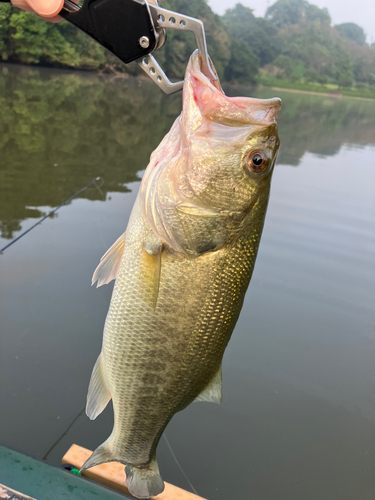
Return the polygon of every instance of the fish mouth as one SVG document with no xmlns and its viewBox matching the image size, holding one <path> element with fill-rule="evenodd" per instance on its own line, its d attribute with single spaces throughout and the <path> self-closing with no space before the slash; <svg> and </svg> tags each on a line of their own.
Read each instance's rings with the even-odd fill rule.
<svg viewBox="0 0 375 500">
<path fill-rule="evenodd" d="M 201 68 L 201 58 L 196 50 L 191 57 L 186 71 L 183 100 L 185 109 L 198 107 L 201 114 L 207 119 L 211 121 L 229 126 L 244 126 L 248 125 L 263 126 L 268 126 L 277 122 L 278 117 L 281 107 L 281 99 L 277 98 L 265 99 L 261 99 L 249 97 L 230 97 L 226 96 L 222 89 L 218 80 L 214 81 L 202 73 Z M 216 71 L 211 60 L 210 61 L 212 70 L 216 73 Z"/>
<path fill-rule="evenodd" d="M 281 99 L 276 97 L 268 99 L 261 99 L 249 97 L 234 97 L 230 98 L 231 102 L 240 108 L 253 115 L 256 120 L 260 123 L 267 125 L 277 122 L 282 103 Z"/>
</svg>

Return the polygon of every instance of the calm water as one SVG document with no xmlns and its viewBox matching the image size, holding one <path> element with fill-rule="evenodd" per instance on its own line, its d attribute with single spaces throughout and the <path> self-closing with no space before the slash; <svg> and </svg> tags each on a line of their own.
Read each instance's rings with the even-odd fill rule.
<svg viewBox="0 0 375 500">
<path fill-rule="evenodd" d="M 224 358 L 223 371 L 224 400 L 221 406 L 199 402 L 176 416 L 167 429 L 167 438 L 184 471 L 200 495 L 211 500 L 335 500 L 375 500 L 375 103 L 278 92 L 284 103 L 280 121 L 281 155 L 274 174 L 270 205 L 256 267 L 240 318 Z M 105 179 L 101 191 L 91 188 L 0 256 L 0 443 L 57 464 L 72 442 L 93 449 L 109 435 L 112 423 L 111 407 L 93 423 L 83 414 L 89 376 L 100 349 L 103 325 L 113 287 L 90 288 L 91 275 L 103 253 L 124 230 L 148 158 L 180 111 L 181 96 L 165 97 L 151 82 L 102 78 L 92 75 L 0 66 L 0 247 L 97 176 Z M 191 489 L 163 438 L 157 454 L 164 479 L 186 489 Z M 275 91 L 257 91 L 259 97 L 270 97 Z M 228 93 L 247 93 L 247 89 L 229 88 Z"/>
</svg>

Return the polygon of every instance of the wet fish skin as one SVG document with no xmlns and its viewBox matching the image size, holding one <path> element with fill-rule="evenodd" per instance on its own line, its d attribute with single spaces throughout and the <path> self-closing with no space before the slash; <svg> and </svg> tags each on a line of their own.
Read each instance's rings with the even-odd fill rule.
<svg viewBox="0 0 375 500">
<path fill-rule="evenodd" d="M 147 498 L 158 494 L 164 489 L 156 460 L 156 447 L 164 429 L 175 413 L 183 409 L 195 400 L 221 401 L 221 363 L 223 354 L 239 315 L 254 266 L 268 202 L 272 171 L 279 145 L 276 121 L 280 106 L 280 99 L 264 100 L 245 98 L 226 98 L 217 83 L 210 82 L 200 71 L 199 56 L 195 54 L 189 63 L 185 81 L 183 111 L 152 156 L 131 214 L 126 232 L 105 255 L 93 276 L 100 286 L 117 276 L 112 298 L 105 324 L 102 351 L 94 368 L 90 384 L 86 410 L 89 418 L 96 418 L 112 397 L 114 412 L 114 426 L 111 435 L 90 457 L 82 470 L 108 461 L 118 461 L 126 465 L 127 483 L 131 493 L 138 498 Z M 267 166 L 264 172 L 253 172 L 249 166 L 249 158 L 259 150 L 264 156 Z"/>
</svg>

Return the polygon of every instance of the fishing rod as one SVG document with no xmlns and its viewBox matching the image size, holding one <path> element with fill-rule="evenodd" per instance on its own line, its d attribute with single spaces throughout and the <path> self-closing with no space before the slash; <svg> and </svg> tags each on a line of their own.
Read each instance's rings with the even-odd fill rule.
<svg viewBox="0 0 375 500">
<path fill-rule="evenodd" d="M 32 230 L 39 225 L 46 219 L 50 217 L 62 207 L 67 204 L 85 190 L 93 184 L 94 184 L 99 191 L 101 187 L 96 184 L 97 181 L 102 180 L 101 177 L 96 177 L 89 183 L 70 197 L 42 218 L 32 226 L 21 234 L 16 238 L 14 239 L 0 250 L 0 255 L 3 255 L 3 252 L 20 239 Z"/>
</svg>

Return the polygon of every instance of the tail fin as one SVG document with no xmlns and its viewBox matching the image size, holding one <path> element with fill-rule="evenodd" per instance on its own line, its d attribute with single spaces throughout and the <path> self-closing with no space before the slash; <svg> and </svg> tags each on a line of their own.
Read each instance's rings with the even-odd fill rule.
<svg viewBox="0 0 375 500">
<path fill-rule="evenodd" d="M 105 442 L 98 447 L 86 461 L 81 468 L 80 473 L 87 469 L 107 462 L 116 461 L 116 458 L 112 454 L 107 442 Z"/>
<path fill-rule="evenodd" d="M 147 499 L 155 496 L 163 492 L 164 488 L 164 483 L 160 475 L 158 464 L 155 456 L 149 464 L 138 466 L 127 465 L 125 469 L 126 475 L 127 476 L 126 481 L 129 491 L 134 497 L 142 499 Z"/>
</svg>

